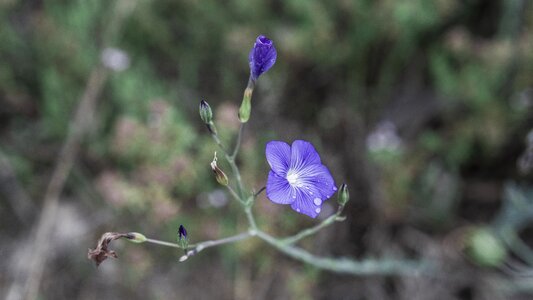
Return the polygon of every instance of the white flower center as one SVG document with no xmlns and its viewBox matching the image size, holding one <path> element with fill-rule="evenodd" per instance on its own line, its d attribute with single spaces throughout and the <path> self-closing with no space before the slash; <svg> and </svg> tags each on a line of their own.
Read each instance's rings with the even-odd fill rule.
<svg viewBox="0 0 533 300">
<path fill-rule="evenodd" d="M 289 171 L 286 178 L 288 181 L 290 185 L 294 186 L 298 186 L 299 182 L 299 177 L 297 173 L 295 172 Z"/>
</svg>

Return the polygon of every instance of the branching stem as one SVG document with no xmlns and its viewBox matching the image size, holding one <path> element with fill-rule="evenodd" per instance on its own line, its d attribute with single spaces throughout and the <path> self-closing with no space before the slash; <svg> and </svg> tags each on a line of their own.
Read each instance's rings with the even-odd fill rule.
<svg viewBox="0 0 533 300">
<path fill-rule="evenodd" d="M 221 239 L 215 240 L 210 240 L 198 243 L 198 244 L 189 245 L 190 250 L 187 250 L 186 254 L 179 258 L 180 262 L 187 260 L 190 257 L 198 253 L 207 248 L 236 242 L 249 238 L 252 236 L 250 232 L 244 232 L 237 235 Z M 177 244 L 174 244 L 173 247 L 178 246 Z"/>
<path fill-rule="evenodd" d="M 344 219 L 340 215 L 342 212 L 342 207 L 339 207 L 336 213 L 323 220 L 322 222 L 310 228 L 303 230 L 296 234 L 290 237 L 285 238 L 280 240 L 281 243 L 286 244 L 292 244 L 304 238 L 314 234 L 326 227 L 332 224 L 336 221 L 341 221 Z"/>
</svg>

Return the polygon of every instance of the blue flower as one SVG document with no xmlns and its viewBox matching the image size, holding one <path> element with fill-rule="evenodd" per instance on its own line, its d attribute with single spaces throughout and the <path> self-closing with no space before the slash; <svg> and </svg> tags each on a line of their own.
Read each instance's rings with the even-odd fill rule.
<svg viewBox="0 0 533 300">
<path fill-rule="evenodd" d="M 254 81 L 262 74 L 270 69 L 274 64 L 276 60 L 277 56 L 276 50 L 272 41 L 266 37 L 260 34 L 257 38 L 252 49 L 249 54 L 249 61 L 251 76 L 252 80 Z"/>
<path fill-rule="evenodd" d="M 269 173 L 266 188 L 267 197 L 274 203 L 283 204 L 291 204 L 291 208 L 297 212 L 307 215 L 314 218 L 320 213 L 322 203 L 331 197 L 337 189 L 333 179 L 327 167 L 322 164 L 319 155 L 311 143 L 301 140 L 295 140 L 291 146 L 284 142 L 278 141 L 271 141 L 266 146 L 266 157 L 271 169 Z"/>
</svg>

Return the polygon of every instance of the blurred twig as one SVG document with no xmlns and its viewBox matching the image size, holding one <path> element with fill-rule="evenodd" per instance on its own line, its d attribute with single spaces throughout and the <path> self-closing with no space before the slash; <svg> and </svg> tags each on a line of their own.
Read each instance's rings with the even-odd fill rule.
<svg viewBox="0 0 533 300">
<path fill-rule="evenodd" d="M 0 192 L 8 201 L 11 206 L 16 217 L 23 223 L 29 222 L 31 213 L 34 209 L 34 204 L 18 180 L 14 170 L 8 158 L 0 150 Z"/>
<path fill-rule="evenodd" d="M 89 126 L 88 117 L 93 115 L 97 99 L 106 80 L 108 73 L 102 66 L 97 66 L 91 74 L 84 93 L 80 100 L 75 116 L 69 127 L 69 132 L 58 156 L 58 160 L 45 194 L 43 204 L 42 212 L 37 223 L 33 241 L 30 247 L 32 252 L 29 267 L 28 275 L 25 282 L 23 295 L 28 299 L 36 299 L 42 275 L 48 255 L 51 235 L 55 224 L 58 207 L 59 198 L 74 162 L 79 151 L 80 143 L 85 132 Z"/>
<path fill-rule="evenodd" d="M 15 278 L 7 299 L 36 299 L 49 252 L 50 241 L 56 221 L 59 204 L 59 198 L 79 151 L 80 145 L 84 135 L 90 127 L 92 118 L 94 114 L 97 101 L 109 74 L 108 70 L 100 63 L 92 70 L 84 91 L 79 101 L 73 118 L 69 125 L 69 131 L 58 155 L 57 161 L 44 197 L 42 212 L 34 228 L 33 239 L 28 246 L 29 258 L 27 262 L 27 273 Z M 132 12 L 136 1 L 121 0 L 116 2 L 115 6 L 110 18 L 110 22 L 104 36 L 104 45 L 111 43 L 116 37 L 125 18 Z"/>
</svg>

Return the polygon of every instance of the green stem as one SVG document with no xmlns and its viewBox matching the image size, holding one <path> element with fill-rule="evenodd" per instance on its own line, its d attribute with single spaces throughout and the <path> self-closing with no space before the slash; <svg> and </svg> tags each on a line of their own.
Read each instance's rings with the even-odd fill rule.
<svg viewBox="0 0 533 300">
<path fill-rule="evenodd" d="M 426 263 L 414 261 L 400 260 L 377 260 L 369 259 L 358 261 L 345 258 L 329 258 L 316 256 L 302 249 L 288 245 L 264 232 L 257 230 L 256 235 L 263 240 L 280 251 L 293 258 L 314 266 L 318 268 L 335 272 L 361 276 L 362 275 L 418 275 L 422 271 L 426 271 L 430 268 Z"/>
<path fill-rule="evenodd" d="M 187 251 L 185 255 L 180 258 L 180 262 L 185 261 L 189 257 L 194 255 L 198 253 L 207 248 L 237 242 L 251 237 L 253 235 L 249 232 L 244 232 L 237 235 L 221 239 L 215 240 L 210 240 L 198 243 L 199 244 L 192 244 L 187 248 L 193 248 Z"/>
<path fill-rule="evenodd" d="M 146 242 L 160 245 L 165 246 L 171 247 L 178 248 L 182 249 L 183 248 L 179 245 L 175 243 L 169 242 L 153 239 L 148 238 L 147 237 Z"/>
<path fill-rule="evenodd" d="M 214 139 L 216 143 L 226 156 L 227 156 L 227 152 L 220 139 L 221 138 L 219 138 L 217 133 L 211 132 L 211 135 L 213 139 Z"/>
<path fill-rule="evenodd" d="M 226 186 L 231 195 L 236 199 L 239 203 L 244 204 L 243 200 L 241 198 L 234 190 L 231 186 L 228 185 Z"/>
<path fill-rule="evenodd" d="M 285 238 L 280 240 L 281 243 L 286 244 L 292 244 L 304 238 L 314 234 L 316 233 L 323 228 L 328 226 L 332 224 L 339 219 L 339 215 L 341 214 L 343 206 L 339 206 L 339 207 L 338 211 L 334 214 L 330 216 L 317 225 L 313 227 L 303 230 L 300 232 L 290 237 Z"/>
<path fill-rule="evenodd" d="M 237 191 L 241 199 L 241 201 L 244 197 L 244 190 L 242 180 L 239 169 L 236 164 L 234 160 L 229 157 L 226 152 L 225 157 L 229 164 L 231 168 L 237 183 Z"/>
<path fill-rule="evenodd" d="M 232 236 L 216 240 L 210 240 L 194 244 L 189 245 L 189 248 L 194 248 L 199 252 L 204 249 L 207 248 L 224 244 L 231 243 L 243 240 L 248 238 L 252 235 L 248 232 L 244 232 L 237 235 Z"/>
<path fill-rule="evenodd" d="M 257 225 L 253 216 L 252 209 L 252 203 L 249 204 L 245 206 L 245 211 L 249 225 L 250 225 L 250 229 L 254 231 L 257 231 L 258 229 Z"/>
<path fill-rule="evenodd" d="M 245 123 L 241 123 L 237 137 L 236 143 L 234 149 L 234 150 L 230 157 L 234 161 L 236 157 L 240 148 L 240 146 L 244 129 L 244 127 Z"/>
</svg>

